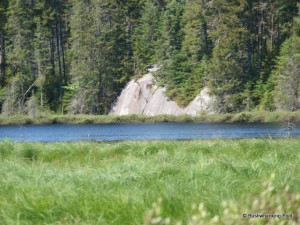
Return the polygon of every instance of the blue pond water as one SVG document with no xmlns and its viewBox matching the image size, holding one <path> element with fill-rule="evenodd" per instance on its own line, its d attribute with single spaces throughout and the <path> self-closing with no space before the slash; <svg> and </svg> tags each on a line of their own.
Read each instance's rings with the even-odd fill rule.
<svg viewBox="0 0 300 225">
<path fill-rule="evenodd" d="M 281 124 L 265 124 L 259 123 L 255 124 L 235 123 L 226 124 L 208 123 L 156 123 L 154 124 L 95 124 L 73 125 L 62 124 L 40 125 L 8 126 L 0 126 L 0 139 L 9 139 L 22 142 L 50 142 L 71 141 L 104 140 L 142 140 L 165 139 L 184 139 L 219 138 L 246 138 L 269 137 L 284 137 L 291 136 L 293 137 L 300 136 L 300 124 L 295 125 L 292 129 L 287 129 L 287 127 Z"/>
</svg>

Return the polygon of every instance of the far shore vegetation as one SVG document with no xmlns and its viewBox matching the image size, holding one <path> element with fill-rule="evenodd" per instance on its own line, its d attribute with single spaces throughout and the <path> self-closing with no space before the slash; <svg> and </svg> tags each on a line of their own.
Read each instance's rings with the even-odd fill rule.
<svg viewBox="0 0 300 225">
<path fill-rule="evenodd" d="M 181 115 L 177 116 L 171 115 L 146 116 L 146 115 L 106 115 L 83 115 L 85 114 L 71 115 L 43 114 L 36 116 L 28 116 L 19 114 L 8 116 L 0 115 L 0 125 L 14 125 L 37 124 L 98 124 L 121 123 L 162 123 L 166 122 L 183 123 L 189 122 L 194 123 L 233 123 L 237 122 L 256 123 L 285 123 L 289 122 L 296 123 L 300 122 L 300 112 L 274 111 L 276 112 L 260 111 L 253 112 L 244 112 L 233 114 L 216 114 L 208 115 L 206 114 L 194 116 L 188 115 Z"/>
<path fill-rule="evenodd" d="M 216 97 L 215 107 L 217 112 L 227 113 L 261 109 L 270 111 L 279 110 L 300 111 L 300 25 L 299 0 L 146 0 L 51 0 L 0 0 L 0 114 L 11 115 L 16 113 L 31 114 L 46 110 L 75 114 L 79 113 L 100 115 L 108 113 L 121 92 L 128 82 L 147 73 L 151 65 L 158 64 L 160 69 L 154 74 L 160 85 L 165 87 L 165 95 L 183 107 L 187 106 L 204 88 L 208 88 L 211 94 Z"/>
<path fill-rule="evenodd" d="M 176 225 L 226 225 L 230 224 L 249 225 L 271 224 L 276 225 L 296 225 L 300 223 L 300 153 L 300 138 L 270 139 L 272 138 L 258 139 L 223 140 L 161 141 L 89 142 L 57 143 L 17 143 L 6 140 L 0 142 L 0 224 L 9 225 L 23 224 L 92 225 L 98 224 L 123 225 Z M 258 215 L 272 215 L 277 217 L 248 218 Z"/>
</svg>

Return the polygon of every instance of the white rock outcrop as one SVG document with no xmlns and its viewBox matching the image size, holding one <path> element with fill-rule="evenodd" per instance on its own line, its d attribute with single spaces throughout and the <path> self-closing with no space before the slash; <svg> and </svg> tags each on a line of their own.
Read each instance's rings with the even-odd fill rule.
<svg viewBox="0 0 300 225">
<path fill-rule="evenodd" d="M 195 98 L 184 110 L 185 114 L 193 115 L 202 114 L 212 114 L 215 112 L 214 107 L 214 101 L 215 101 L 214 97 L 209 94 L 209 90 L 206 86 Z"/>
<path fill-rule="evenodd" d="M 121 93 L 110 113 L 110 114 L 119 115 L 137 114 L 150 115 L 150 116 L 167 114 L 168 115 L 179 115 L 184 114 L 195 115 L 203 113 L 210 114 L 215 113 L 212 107 L 214 98 L 209 95 L 209 88 L 204 88 L 200 93 L 186 108 L 180 108 L 176 102 L 171 100 L 165 96 L 165 87 L 158 87 L 157 83 L 151 72 L 157 71 L 157 67 L 152 67 L 154 68 L 148 69 L 149 73 L 143 76 L 143 77 L 136 81 L 133 80 L 129 82 L 125 88 Z"/>
</svg>

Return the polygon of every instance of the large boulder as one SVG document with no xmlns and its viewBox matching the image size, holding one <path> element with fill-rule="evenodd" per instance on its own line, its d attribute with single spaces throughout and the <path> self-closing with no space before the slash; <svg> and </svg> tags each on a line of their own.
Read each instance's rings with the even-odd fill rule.
<svg viewBox="0 0 300 225">
<path fill-rule="evenodd" d="M 184 109 L 178 106 L 176 102 L 171 100 L 164 95 L 165 89 L 160 87 L 155 90 L 149 100 L 148 103 L 145 108 L 143 114 L 152 116 L 157 115 L 167 114 L 168 115 L 179 115 L 184 113 Z"/>
<path fill-rule="evenodd" d="M 157 82 L 151 73 L 157 70 L 157 66 L 153 68 L 149 69 L 149 73 L 145 75 L 141 78 L 135 81 L 134 80 L 130 81 L 121 93 L 116 103 L 111 110 L 110 114 L 119 115 L 138 114 L 149 115 L 153 116 L 156 115 L 161 115 L 165 114 L 170 115 L 179 115 L 184 114 L 195 115 L 203 113 L 210 113 L 210 114 L 214 112 L 212 107 L 213 99 L 209 94 L 208 88 L 204 88 L 196 98 L 185 108 L 181 108 L 176 102 L 171 100 L 165 96 L 165 88 L 157 86 Z"/>
<path fill-rule="evenodd" d="M 215 98 L 209 94 L 209 89 L 206 87 L 202 89 L 202 91 L 196 97 L 184 110 L 185 114 L 193 115 L 202 114 L 211 114 L 215 113 L 214 106 L 214 104 Z"/>
<path fill-rule="evenodd" d="M 130 81 L 122 92 L 117 101 L 110 114 L 122 115 L 135 114 L 143 114 L 144 109 L 146 106 L 148 102 L 151 95 L 152 88 L 151 87 L 153 78 L 151 74 L 146 74 L 145 76 L 137 81 Z"/>
</svg>

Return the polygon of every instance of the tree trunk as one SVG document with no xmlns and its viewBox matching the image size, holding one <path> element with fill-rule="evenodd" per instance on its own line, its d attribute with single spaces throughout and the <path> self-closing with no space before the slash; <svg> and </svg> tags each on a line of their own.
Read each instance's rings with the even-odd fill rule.
<svg viewBox="0 0 300 225">
<path fill-rule="evenodd" d="M 251 44 L 251 40 L 248 39 L 247 42 L 247 49 L 248 65 L 248 73 L 251 74 L 253 70 L 251 69 L 253 68 L 252 57 L 253 53 Z"/>
<path fill-rule="evenodd" d="M 63 82 L 65 83 L 67 81 L 66 72 L 65 57 L 64 47 L 63 36 L 62 28 L 61 17 L 59 17 L 59 39 L 61 51 L 62 60 L 63 76 Z"/>
<path fill-rule="evenodd" d="M 49 44 L 50 52 L 50 62 L 52 66 L 52 75 L 55 76 L 55 56 L 54 58 L 55 52 L 54 38 L 54 34 L 52 29 L 51 33 L 50 44 L 49 42 L 50 46 Z"/>
<path fill-rule="evenodd" d="M 62 100 L 62 94 L 63 96 L 62 87 L 62 77 L 61 60 L 60 47 L 59 28 L 59 24 L 57 16 L 57 14 L 55 18 L 56 22 L 55 26 L 56 30 L 56 39 L 57 45 L 56 43 L 57 51 L 58 63 L 59 79 L 60 77 L 59 84 L 59 99 Z"/>
<path fill-rule="evenodd" d="M 207 22 L 205 21 L 203 21 L 202 25 L 202 29 L 204 33 L 204 37 L 205 49 L 205 54 L 208 58 L 209 54 L 209 45 L 208 34 L 207 30 L 208 30 L 207 26 Z M 202 0 L 201 3 L 202 7 L 202 11 L 204 12 L 205 6 L 204 0 Z M 203 17 L 205 16 L 203 12 Z"/>
<path fill-rule="evenodd" d="M 208 35 L 207 28 L 207 24 L 205 21 L 203 25 L 204 25 L 204 30 L 205 40 L 205 44 L 206 56 L 208 57 L 210 53 L 209 44 Z"/>
<path fill-rule="evenodd" d="M 267 3 L 260 2 L 258 6 L 259 17 L 258 28 L 258 73 L 261 79 L 262 79 L 262 67 L 263 55 L 264 37 L 265 16 L 265 12 L 267 8 Z"/>
<path fill-rule="evenodd" d="M 259 25 L 258 38 L 258 73 L 261 79 L 262 62 L 262 50 L 263 42 L 262 44 L 263 38 L 262 28 L 262 24 L 260 21 Z"/>
<path fill-rule="evenodd" d="M 41 88 L 40 93 L 41 91 L 40 99 L 41 111 L 43 111 L 43 104 L 44 106 L 43 99 L 43 85 L 41 85 Z"/>
<path fill-rule="evenodd" d="M 2 33 L 0 33 L 0 85 L 4 83 L 5 79 L 5 49 L 4 34 Z"/>
</svg>

